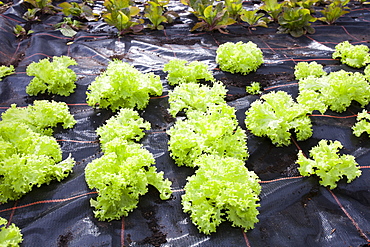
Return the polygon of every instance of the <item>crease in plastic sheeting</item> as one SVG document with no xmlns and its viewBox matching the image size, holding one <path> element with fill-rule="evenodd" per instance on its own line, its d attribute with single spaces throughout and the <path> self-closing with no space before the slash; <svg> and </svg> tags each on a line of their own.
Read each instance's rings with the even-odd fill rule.
<svg viewBox="0 0 370 247">
<path fill-rule="evenodd" d="M 252 96 L 245 96 L 245 97 L 234 100 L 230 102 L 228 102 L 228 105 L 235 108 L 235 110 L 248 109 L 253 102 L 258 99 L 258 96 L 250 97 Z"/>
<path fill-rule="evenodd" d="M 362 156 L 363 155 L 370 153 L 370 148 L 358 147 L 358 148 L 354 150 L 351 154 L 352 155 L 357 158 Z"/>
<path fill-rule="evenodd" d="M 211 237 L 204 237 L 203 239 L 189 246 L 190 247 L 202 246 L 201 245 L 201 244 L 211 239 L 209 238 Z"/>
<path fill-rule="evenodd" d="M 330 220 L 320 211 L 318 211 L 318 216 L 319 214 L 321 225 L 323 230 L 322 237 L 320 233 L 316 238 L 316 242 L 321 242 L 321 240 L 322 238 L 329 243 L 337 234 L 335 231 L 333 233 L 333 229 L 335 229 L 335 227 L 331 225 Z"/>
<path fill-rule="evenodd" d="M 325 51 L 334 52 L 335 49 L 333 49 L 325 45 L 320 43 L 315 40 L 312 40 L 310 44 L 307 47 L 307 48 L 319 51 Z"/>
<path fill-rule="evenodd" d="M 267 197 L 271 194 L 275 193 L 277 191 L 282 189 L 286 187 L 290 187 L 294 184 L 298 183 L 302 183 L 302 179 L 300 178 L 288 178 L 284 180 L 281 180 L 285 182 L 280 184 L 279 186 L 278 182 L 273 182 L 265 184 L 262 185 L 262 190 L 260 194 L 261 200 L 265 197 Z"/>
<path fill-rule="evenodd" d="M 101 233 L 99 232 L 99 228 L 91 221 L 89 217 L 86 217 L 81 220 L 82 221 L 82 225 L 84 226 L 81 230 L 81 235 L 91 235 L 95 237 L 99 236 Z"/>
<path fill-rule="evenodd" d="M 85 66 L 88 68 L 95 67 L 96 65 L 101 66 L 107 66 L 108 64 L 111 60 L 106 56 L 97 51 L 93 48 L 87 45 L 79 43 L 75 43 L 71 45 L 70 53 L 71 53 L 73 58 L 77 61 L 79 66 Z M 96 64 L 91 63 L 94 61 Z"/>
<path fill-rule="evenodd" d="M 173 241 L 174 242 L 176 243 L 176 241 L 181 240 L 186 237 L 189 236 L 189 233 L 187 233 L 178 237 L 172 238 L 168 238 L 166 239 L 168 243 L 164 244 L 163 246 L 172 246 Z"/>
</svg>

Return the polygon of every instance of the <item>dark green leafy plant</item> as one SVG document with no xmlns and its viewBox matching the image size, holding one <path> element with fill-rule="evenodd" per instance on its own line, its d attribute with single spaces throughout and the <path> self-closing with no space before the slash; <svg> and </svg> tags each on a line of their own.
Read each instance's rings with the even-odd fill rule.
<svg viewBox="0 0 370 247">
<path fill-rule="evenodd" d="M 191 31 L 194 31 L 199 29 L 201 31 L 212 31 L 217 30 L 222 33 L 226 33 L 227 32 L 222 29 L 224 29 L 229 25 L 233 24 L 236 22 L 234 19 L 230 18 L 226 8 L 224 7 L 223 3 L 218 3 L 216 6 L 210 5 L 204 9 L 203 13 L 201 13 L 198 17 L 201 21 L 195 24 Z"/>
<path fill-rule="evenodd" d="M 153 2 L 161 6 L 161 7 L 165 7 L 169 4 L 170 0 L 152 0 L 152 2 Z"/>
<path fill-rule="evenodd" d="M 278 20 L 278 16 L 282 13 L 284 5 L 287 3 L 285 2 L 278 3 L 278 1 L 276 0 L 263 0 L 264 3 L 265 4 L 260 7 L 261 10 L 266 11 L 267 14 L 271 17 L 273 21 L 277 22 Z"/>
<path fill-rule="evenodd" d="M 113 26 L 117 28 L 120 36 L 129 33 L 136 33 L 140 32 L 143 28 L 143 24 L 144 20 L 140 18 L 135 18 L 140 12 L 140 8 L 133 6 L 130 0 L 104 0 L 104 6 L 108 9 L 103 16 L 104 21 L 108 24 Z"/>
<path fill-rule="evenodd" d="M 164 26 L 160 23 L 167 22 L 167 18 L 163 15 L 164 11 L 163 7 L 159 4 L 155 2 L 151 1 L 145 6 L 145 14 L 144 16 L 148 18 L 151 23 L 147 25 L 148 28 L 153 29 L 163 30 L 164 28 Z"/>
<path fill-rule="evenodd" d="M 96 18 L 93 13 L 92 9 L 86 3 L 86 2 L 81 3 L 73 2 L 64 2 L 58 5 L 58 6 L 62 8 L 62 11 L 65 16 L 72 16 L 76 17 L 80 19 L 85 19 L 89 21 L 93 21 L 97 19 Z"/>
<path fill-rule="evenodd" d="M 331 25 L 337 21 L 337 19 L 345 14 L 349 13 L 350 11 L 349 7 L 345 7 L 345 5 L 350 1 L 348 0 L 343 0 L 345 1 L 339 0 L 334 0 L 332 3 L 327 6 L 321 11 L 319 12 L 321 13 L 325 16 L 318 18 L 318 20 L 325 22 L 330 25 Z"/>
<path fill-rule="evenodd" d="M 169 1 L 168 0 L 164 1 L 155 0 L 153 1 L 149 1 L 146 6 L 145 4 L 145 8 L 144 13 L 145 11 L 144 17 L 148 18 L 151 23 L 151 24 L 146 25 L 146 27 L 152 29 L 163 30 L 164 26 L 160 24 L 165 23 L 169 23 L 173 22 L 173 20 L 179 16 L 175 11 L 165 11 L 165 5 L 167 5 Z"/>
<path fill-rule="evenodd" d="M 214 1 L 212 0 L 180 0 L 183 4 L 188 6 L 192 8 L 194 10 L 190 12 L 192 13 L 199 18 L 199 16 L 203 15 L 205 8 L 212 5 Z"/>
<path fill-rule="evenodd" d="M 86 28 L 86 25 L 85 25 L 81 22 L 77 20 L 72 20 L 72 18 L 68 17 L 64 17 L 63 21 L 54 25 L 54 28 L 55 26 L 56 30 L 60 30 L 63 35 L 68 37 L 72 37 L 76 34 L 78 30 L 82 30 Z"/>
<path fill-rule="evenodd" d="M 243 1 L 241 0 L 225 0 L 225 6 L 230 18 L 235 19 L 233 20 L 239 21 L 241 12 L 243 10 L 243 6 L 242 5 Z"/>
<path fill-rule="evenodd" d="M 311 15 L 310 10 L 300 7 L 288 8 L 290 7 L 284 7 L 283 12 L 278 18 L 278 22 L 280 26 L 278 28 L 278 33 L 287 33 L 295 37 L 299 37 L 307 33 L 312 34 L 316 31 L 312 26 L 311 28 L 311 23 L 316 21 L 318 19 Z"/>
<path fill-rule="evenodd" d="M 267 27 L 267 24 L 269 21 L 267 17 L 266 16 L 265 18 L 263 13 L 258 13 L 259 10 L 247 10 L 243 9 L 241 12 L 241 17 L 240 15 L 241 20 L 249 24 L 249 27 L 255 27 L 259 26 L 263 27 Z"/>
<path fill-rule="evenodd" d="M 33 33 L 33 31 L 32 30 L 28 30 L 28 31 L 23 27 L 20 25 L 16 25 L 13 29 L 13 31 L 15 35 L 18 39 L 18 37 L 24 38 L 29 35 Z"/>
<path fill-rule="evenodd" d="M 52 14 L 56 12 L 56 11 L 55 7 L 51 4 L 52 2 L 52 0 L 24 0 L 24 2 L 31 4 L 33 7 L 37 9 L 37 13 L 39 11 L 42 13 L 48 14 Z"/>
<path fill-rule="evenodd" d="M 315 13 L 314 5 L 320 0 L 289 0 L 291 1 L 287 2 L 286 6 L 292 8 L 297 7 L 301 7 L 307 9 L 309 9 L 311 14 Z"/>
<path fill-rule="evenodd" d="M 35 8 L 31 8 L 33 9 L 28 9 L 27 12 L 24 13 L 23 18 L 24 19 L 28 21 L 38 21 L 40 20 L 38 15 L 37 15 L 40 10 L 41 9 Z"/>
</svg>

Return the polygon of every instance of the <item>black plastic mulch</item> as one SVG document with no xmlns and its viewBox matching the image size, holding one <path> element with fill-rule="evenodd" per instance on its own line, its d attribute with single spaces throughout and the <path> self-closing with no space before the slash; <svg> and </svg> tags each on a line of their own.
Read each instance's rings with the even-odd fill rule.
<svg viewBox="0 0 370 247">
<path fill-rule="evenodd" d="M 176 122 L 168 113 L 168 92 L 173 88 L 167 85 L 162 66 L 172 59 L 177 58 L 208 63 L 216 78 L 224 83 L 229 89 L 227 100 L 229 104 L 237 109 L 237 115 L 240 125 L 244 128 L 245 111 L 258 96 L 246 95 L 245 86 L 256 80 L 264 86 L 264 94 L 274 90 L 284 90 L 296 97 L 298 86 L 293 74 L 295 65 L 302 61 L 316 61 L 322 64 L 327 72 L 343 69 L 362 72 L 363 70 L 350 68 L 331 58 L 335 45 L 347 40 L 354 44 L 368 44 L 370 40 L 370 9 L 357 3 L 351 3 L 351 12 L 340 18 L 335 25 L 329 26 L 318 22 L 314 23 L 315 34 L 294 38 L 286 34 L 276 34 L 276 23 L 266 28 L 250 29 L 240 24 L 228 27 L 229 34 L 189 31 L 195 20 L 178 1 L 172 1 L 169 7 L 181 14 L 174 24 L 167 25 L 164 31 L 146 31 L 139 35 L 114 36 L 114 29 L 101 22 L 91 22 L 89 31 L 80 32 L 73 38 L 63 36 L 60 32 L 53 29 L 52 25 L 63 20 L 61 15 L 45 16 L 41 22 L 31 24 L 33 34 L 22 40 L 15 38 L 12 29 L 16 24 L 26 24 L 22 18 L 25 8 L 20 2 L 15 1 L 14 5 L 0 16 L 0 64 L 16 65 L 16 74 L 4 78 L 0 83 L 0 113 L 5 112 L 14 102 L 19 106 L 25 106 L 40 98 L 66 102 L 78 123 L 72 130 L 56 130 L 55 135 L 61 145 L 65 158 L 70 152 L 77 161 L 73 174 L 61 182 L 56 182 L 35 189 L 20 199 L 0 206 L 0 215 L 20 227 L 24 236 L 23 246 L 282 246 L 364 246 L 369 243 L 370 235 L 370 144 L 369 137 L 365 134 L 358 138 L 352 134 L 351 128 L 361 107 L 355 103 L 341 114 L 328 111 L 323 115 L 315 114 L 311 116 L 313 124 L 313 136 L 305 142 L 293 142 L 289 147 L 274 147 L 269 139 L 257 137 L 248 132 L 248 146 L 250 157 L 245 166 L 257 173 L 262 181 L 261 203 L 259 220 L 254 229 L 245 233 L 243 229 L 231 227 L 229 222 L 221 223 L 217 232 L 210 235 L 200 234 L 181 207 L 181 197 L 187 177 L 194 173 L 193 169 L 177 166 L 170 157 L 167 148 L 168 136 L 165 132 Z M 99 222 L 94 217 L 88 201 L 97 194 L 88 188 L 84 179 L 84 167 L 101 153 L 95 130 L 114 114 L 110 110 L 94 109 L 86 105 L 86 88 L 106 67 L 113 58 L 118 58 L 133 65 L 142 72 L 153 72 L 161 76 L 164 87 L 163 96 L 151 98 L 149 106 L 139 113 L 144 119 L 151 122 L 152 128 L 141 142 L 155 156 L 157 169 L 173 182 L 173 197 L 166 201 L 161 201 L 156 190 L 150 187 L 148 193 L 141 197 L 138 207 L 128 216 L 119 221 Z M 317 177 L 301 178 L 297 170 L 296 157 L 299 148 L 306 153 L 322 139 L 339 140 L 344 145 L 343 153 L 354 155 L 362 170 L 362 176 L 349 184 L 342 180 L 333 191 L 318 185 Z M 75 58 L 79 65 L 71 67 L 78 75 L 76 92 L 68 97 L 44 95 L 30 98 L 24 90 L 32 78 L 26 75 L 25 70 L 27 65 L 42 58 L 65 55 Z M 263 50 L 265 62 L 256 72 L 245 76 L 223 72 L 219 70 L 215 61 L 215 52 L 220 43 L 252 40 Z M 245 6 L 252 6 L 252 2 L 245 2 Z"/>
</svg>

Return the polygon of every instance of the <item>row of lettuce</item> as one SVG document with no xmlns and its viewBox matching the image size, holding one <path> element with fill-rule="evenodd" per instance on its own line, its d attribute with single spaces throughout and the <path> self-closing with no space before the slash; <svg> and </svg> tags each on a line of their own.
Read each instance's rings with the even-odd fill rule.
<svg viewBox="0 0 370 247">
<path fill-rule="evenodd" d="M 278 23 L 278 33 L 288 33 L 295 37 L 308 33 L 313 34 L 316 30 L 310 25 L 317 21 L 332 25 L 342 16 L 349 13 L 350 8 L 346 6 L 350 0 L 304 0 L 294 1 L 262 0 L 260 5 L 254 5 L 252 10 L 245 8 L 242 0 L 228 0 L 224 1 L 206 0 L 180 0 L 182 4 L 188 6 L 190 11 L 198 20 L 190 30 L 211 31 L 217 30 L 225 34 L 227 26 L 237 23 L 245 25 L 249 28 L 266 27 L 271 23 Z M 104 0 L 102 10 L 93 12 L 95 5 L 94 1 L 86 0 L 79 2 L 64 2 L 55 6 L 56 1 L 50 0 L 39 1 L 35 0 L 25 0 L 23 4 L 29 9 L 24 13 L 23 18 L 29 21 L 39 21 L 43 15 L 55 13 L 61 11 L 65 16 L 63 21 L 54 26 L 66 36 L 73 36 L 80 30 L 87 29 L 86 21 L 95 21 L 101 18 L 108 24 L 115 27 L 120 35 L 124 35 L 128 33 L 139 33 L 144 29 L 160 30 L 164 29 L 164 24 L 173 22 L 181 14 L 170 9 L 170 0 L 157 0 L 147 1 L 143 4 L 130 0 Z M 31 34 L 33 30 L 26 30 L 18 24 L 15 31 L 18 36 Z M 367 0 L 358 0 L 362 3 Z"/>
<path fill-rule="evenodd" d="M 227 89 L 221 82 L 216 80 L 206 64 L 198 61 L 189 62 L 184 60 L 175 59 L 165 64 L 163 69 L 167 74 L 167 82 L 174 88 L 168 93 L 169 113 L 178 120 L 167 132 L 170 138 L 168 143 L 171 156 L 178 166 L 187 166 L 195 169 L 195 174 L 187 179 L 182 198 L 183 209 L 202 233 L 209 234 L 216 231 L 217 226 L 223 221 L 228 220 L 234 225 L 249 230 L 258 222 L 259 194 L 261 190 L 258 176 L 244 166 L 248 155 L 246 132 L 239 125 L 235 115 L 235 109 L 225 102 Z M 152 73 L 143 74 L 132 66 L 119 60 L 112 60 L 104 72 L 89 85 L 86 93 L 88 105 L 112 110 L 118 113 L 96 130 L 104 154 L 87 165 L 84 171 L 87 185 L 98 192 L 98 197 L 90 199 L 95 216 L 99 220 L 117 220 L 137 207 L 140 196 L 147 193 L 149 184 L 158 189 L 161 200 L 171 198 L 171 183 L 162 172 L 157 172 L 153 155 L 138 143 L 151 127 L 136 111 L 145 109 L 151 96 L 160 96 L 164 92 L 160 77 Z M 369 48 L 364 45 L 352 45 L 346 41 L 337 45 L 333 57 L 352 67 L 365 68 L 363 73 L 340 70 L 327 74 L 321 64 L 301 62 L 296 65 L 294 74 L 299 83 L 299 93 L 296 99 L 284 91 L 269 92 L 254 101 L 246 112 L 245 124 L 248 130 L 256 136 L 267 137 L 277 146 L 290 146 L 293 130 L 298 141 L 306 140 L 312 136 L 312 125 L 310 116 L 314 110 L 324 113 L 329 109 L 336 112 L 344 112 L 354 100 L 364 107 L 370 103 L 370 59 Z M 0 128 L 0 203 L 17 200 L 37 186 L 66 178 L 72 171 L 75 161 L 71 156 L 62 161 L 62 150 L 53 135 L 53 128 L 60 124 L 65 128 L 72 128 L 77 123 L 64 102 L 36 100 L 33 105 L 23 108 L 13 105 L 1 115 Z M 343 145 L 338 141 L 322 140 L 310 152 L 311 159 L 306 157 L 302 151 L 298 151 L 299 172 L 304 176 L 317 175 L 321 185 L 334 189 L 340 179 L 346 177 L 349 182 L 360 176 L 361 171 L 353 156 L 338 154 Z M 34 76 L 25 90 L 30 96 L 44 93 L 68 96 L 75 91 L 77 77 L 74 71 L 67 67 L 78 64 L 70 57 L 62 56 L 31 63 L 27 68 L 27 75 Z M 219 46 L 216 52 L 216 60 L 221 70 L 233 73 L 247 74 L 256 70 L 264 63 L 262 52 L 253 42 L 228 43 Z M 354 135 L 359 136 L 365 132 L 370 135 L 370 114 L 365 110 L 357 114 L 357 121 L 353 127 Z M 0 237 L 6 241 L 22 241 L 21 233 L 14 235 L 14 229 L 4 222 L 1 226 Z M 14 67 L 1 66 L 1 77 L 14 74 Z M 254 82 L 246 88 L 248 92 L 261 93 L 258 83 Z M 198 82 L 207 80 L 207 85 Z M 178 115 L 181 111 L 186 117 Z"/>
</svg>

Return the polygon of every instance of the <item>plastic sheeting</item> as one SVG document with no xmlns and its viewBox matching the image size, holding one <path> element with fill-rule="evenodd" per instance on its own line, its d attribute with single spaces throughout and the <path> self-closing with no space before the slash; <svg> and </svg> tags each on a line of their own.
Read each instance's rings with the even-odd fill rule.
<svg viewBox="0 0 370 247">
<path fill-rule="evenodd" d="M 0 112 L 5 112 L 14 102 L 19 106 L 25 106 L 38 99 L 50 99 L 66 102 L 78 123 L 70 130 L 56 130 L 54 135 L 59 142 L 65 158 L 70 152 L 77 162 L 73 173 L 65 180 L 36 188 L 19 200 L 0 205 L 0 215 L 20 227 L 24 236 L 23 246 L 220 246 L 366 246 L 370 241 L 370 138 L 365 134 L 358 138 L 351 133 L 351 127 L 355 122 L 355 115 L 362 109 L 355 102 L 348 110 L 340 114 L 328 111 L 324 115 L 312 114 L 313 135 L 310 139 L 284 147 L 274 147 L 269 139 L 257 137 L 248 132 L 248 146 L 250 157 L 245 166 L 257 173 L 262 181 L 261 203 L 259 220 L 254 229 L 245 233 L 243 229 L 231 227 L 229 222 L 221 223 L 217 232 L 210 235 L 200 234 L 181 207 L 181 197 L 187 177 L 193 174 L 195 170 L 185 167 L 177 167 L 169 155 L 167 142 L 169 138 L 166 132 L 176 121 L 167 112 L 169 106 L 167 94 L 172 89 L 165 80 L 166 75 L 162 70 L 165 63 L 175 58 L 204 62 L 209 65 L 217 79 L 227 85 L 228 91 L 227 102 L 235 108 L 241 127 L 245 129 L 245 112 L 258 96 L 246 95 L 245 86 L 256 80 L 264 86 L 264 94 L 274 90 L 285 90 L 295 97 L 299 90 L 293 74 L 295 63 L 302 61 L 316 61 L 322 64 L 327 72 L 343 69 L 351 71 L 364 71 L 350 68 L 330 58 L 336 44 L 348 40 L 353 44 L 368 44 L 370 40 L 370 9 L 357 3 L 351 3 L 351 12 L 340 18 L 335 25 L 328 26 L 317 22 L 312 26 L 317 30 L 315 34 L 295 38 L 285 34 L 276 34 L 276 24 L 270 24 L 268 28 L 250 29 L 240 24 L 228 27 L 229 35 L 213 32 L 188 32 L 196 20 L 179 1 L 171 1 L 169 8 L 181 14 L 175 23 L 166 26 L 164 31 L 146 31 L 138 35 L 114 36 L 114 28 L 108 26 L 101 21 L 89 23 L 89 31 L 80 32 L 73 38 L 65 37 L 51 26 L 62 20 L 62 15 L 45 16 L 42 21 L 31 25 L 34 34 L 22 40 L 16 39 L 11 30 L 17 24 L 26 24 L 21 17 L 26 10 L 22 3 L 15 1 L 14 5 L 0 16 L 0 64 L 16 65 L 16 74 L 7 77 L 0 81 Z M 152 124 L 152 128 L 140 142 L 155 156 L 157 169 L 172 181 L 173 196 L 170 200 L 161 201 L 156 190 L 150 186 L 148 193 L 141 197 L 138 208 L 120 221 L 99 222 L 94 217 L 88 200 L 96 196 L 96 192 L 88 188 L 84 179 L 84 168 L 92 159 L 102 156 L 95 130 L 114 114 L 110 110 L 94 109 L 86 105 L 86 88 L 106 67 L 113 58 L 118 58 L 133 65 L 142 72 L 153 72 L 161 77 L 165 89 L 161 97 L 153 97 L 145 110 L 140 112 L 141 116 Z M 354 155 L 362 170 L 362 176 L 349 184 L 341 181 L 336 189 L 330 190 L 319 185 L 316 177 L 300 178 L 295 161 L 298 150 L 302 149 L 306 153 L 322 139 L 339 140 L 344 145 L 343 153 Z M 29 97 L 24 90 L 32 78 L 25 74 L 26 65 L 43 58 L 63 55 L 72 56 L 79 64 L 71 67 L 78 75 L 76 92 L 67 97 L 47 95 Z M 220 71 L 215 62 L 215 52 L 220 43 L 252 40 L 263 50 L 265 62 L 256 72 L 245 76 Z M 252 7 L 254 2 L 244 2 L 245 7 Z"/>
</svg>

